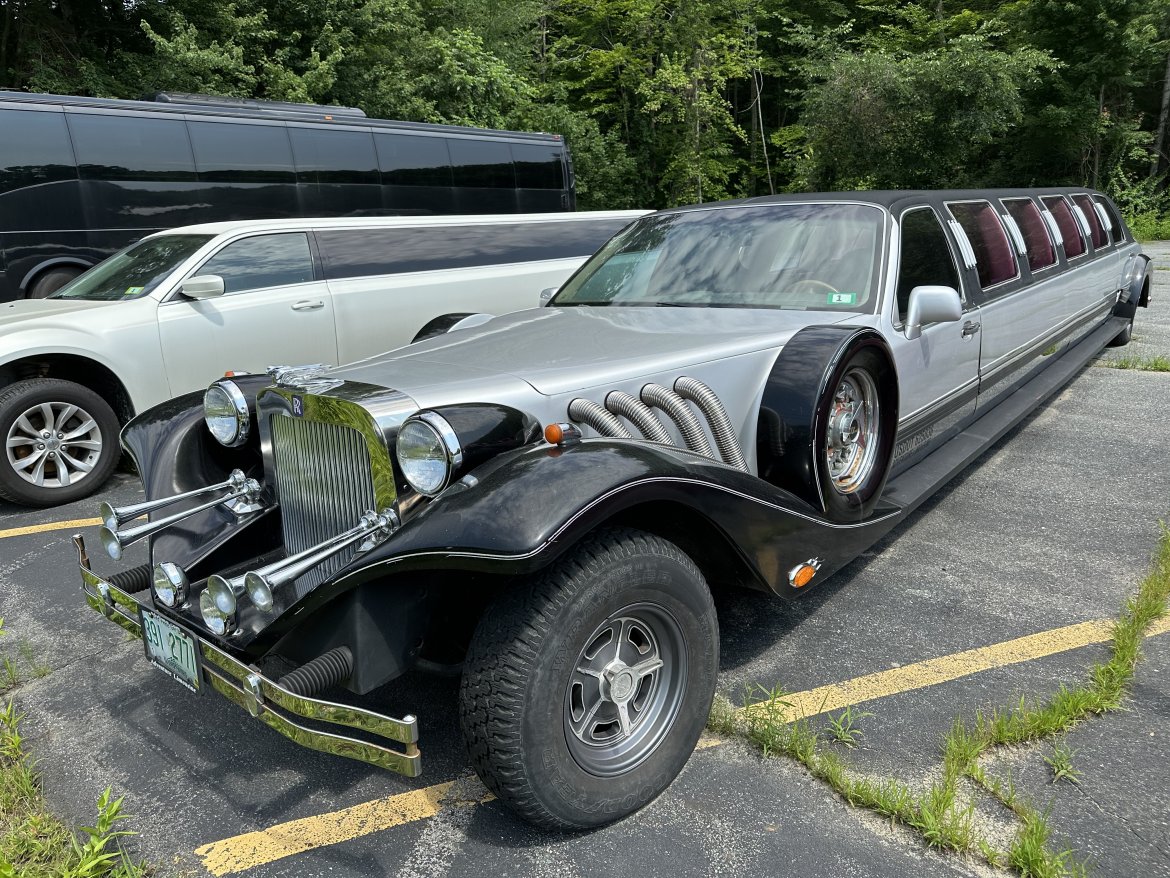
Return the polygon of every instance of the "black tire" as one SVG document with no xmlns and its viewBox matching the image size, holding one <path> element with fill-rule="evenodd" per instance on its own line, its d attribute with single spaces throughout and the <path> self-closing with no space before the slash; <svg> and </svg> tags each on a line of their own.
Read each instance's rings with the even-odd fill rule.
<svg viewBox="0 0 1170 878">
<path fill-rule="evenodd" d="M 718 666 L 718 628 L 711 596 L 701 572 L 678 547 L 658 537 L 626 528 L 594 533 L 546 572 L 500 597 L 481 618 L 469 651 L 460 690 L 460 724 L 471 762 L 488 789 L 529 822 L 544 828 L 580 829 L 604 825 L 629 815 L 653 800 L 674 780 L 691 754 L 710 712 Z M 576 670 L 580 664 L 606 662 L 609 683 L 596 678 L 598 697 L 582 693 L 583 683 L 596 679 Z M 638 674 L 641 656 L 656 656 L 662 667 Z M 624 699 L 625 726 L 617 719 L 618 699 Z M 619 661 L 624 651 L 638 660 L 633 665 Z M 586 716 L 585 699 L 599 708 Z M 608 641 L 598 632 L 622 632 Z"/>
<path fill-rule="evenodd" d="M 896 395 L 891 392 L 894 377 L 887 360 L 873 349 L 862 347 L 843 357 L 834 369 L 818 404 L 813 447 L 817 456 L 816 471 L 826 516 L 832 520 L 841 522 L 856 521 L 869 515 L 878 501 L 888 475 L 892 457 L 897 418 Z M 867 420 L 863 430 L 866 435 L 865 447 L 859 455 L 842 457 L 842 450 L 850 447 L 844 436 L 843 423 L 857 424 L 858 418 L 849 416 L 849 406 L 839 402 L 838 393 L 845 386 L 866 388 L 869 396 Z"/>
<path fill-rule="evenodd" d="M 43 299 L 56 292 L 81 274 L 83 270 L 79 268 L 69 267 L 49 269 L 39 276 L 28 288 L 25 298 L 32 299 Z"/>
<path fill-rule="evenodd" d="M 1129 344 L 1132 338 L 1135 315 L 1131 315 L 1124 329 L 1106 344 L 1109 347 L 1121 347 Z"/>
<path fill-rule="evenodd" d="M 0 498 L 28 506 L 46 507 L 74 501 L 92 493 L 102 485 L 116 466 L 119 456 L 119 422 L 110 405 L 90 389 L 69 381 L 47 378 L 36 378 L 17 382 L 0 391 L 0 473 Z M 47 405 L 55 420 L 59 418 L 63 443 L 55 434 L 41 444 L 46 418 L 41 405 Z M 8 441 L 13 438 L 32 440 L 11 446 Z M 34 484 L 38 465 L 43 484 Z M 36 459 L 31 467 L 24 462 L 34 455 Z M 85 430 L 70 441 L 68 437 L 80 430 Z M 76 412 L 69 414 L 69 407 L 76 407 Z M 68 461 L 58 458 L 58 454 L 65 455 Z M 30 477 L 20 475 L 27 471 Z"/>
</svg>

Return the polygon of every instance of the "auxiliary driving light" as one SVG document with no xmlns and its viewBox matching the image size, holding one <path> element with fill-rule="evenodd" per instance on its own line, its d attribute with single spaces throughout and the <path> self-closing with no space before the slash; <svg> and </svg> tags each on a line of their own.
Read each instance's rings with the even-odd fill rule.
<svg viewBox="0 0 1170 878">
<path fill-rule="evenodd" d="M 200 594 L 199 605 L 201 615 L 209 630 L 219 636 L 224 636 L 232 632 L 236 625 L 237 605 L 236 594 L 230 581 L 219 575 L 214 575 L 209 578 L 207 588 Z"/>
<path fill-rule="evenodd" d="M 155 566 L 153 572 L 153 591 L 155 598 L 165 606 L 172 608 L 185 602 L 189 591 L 189 581 L 185 572 L 179 565 L 169 562 L 164 562 Z"/>
</svg>

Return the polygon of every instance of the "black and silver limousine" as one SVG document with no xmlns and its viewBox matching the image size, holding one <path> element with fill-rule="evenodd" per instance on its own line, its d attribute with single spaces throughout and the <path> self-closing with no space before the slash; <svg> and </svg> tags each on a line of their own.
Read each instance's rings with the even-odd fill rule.
<svg viewBox="0 0 1170 878">
<path fill-rule="evenodd" d="M 146 502 L 103 510 L 102 544 L 115 559 L 132 542 L 149 538 L 151 563 L 107 577 L 94 571 L 77 537 L 88 605 L 142 639 L 148 660 L 194 693 L 213 689 L 299 744 L 415 775 L 421 771 L 416 718 L 371 710 L 364 696 L 413 667 L 461 672 L 459 717 L 470 760 L 489 789 L 524 818 L 546 828 L 583 828 L 621 819 L 658 796 L 685 764 L 709 715 L 719 662 L 719 635 L 711 591 L 736 584 L 795 598 L 815 588 L 882 536 L 1109 345 L 1128 342 L 1137 308 L 1149 303 L 1148 262 L 1107 197 L 1081 189 L 795 194 L 672 209 L 643 217 L 615 236 L 540 308 L 501 316 L 343 367 L 278 367 L 263 375 L 233 376 L 139 415 L 121 436 L 143 479 Z"/>
</svg>

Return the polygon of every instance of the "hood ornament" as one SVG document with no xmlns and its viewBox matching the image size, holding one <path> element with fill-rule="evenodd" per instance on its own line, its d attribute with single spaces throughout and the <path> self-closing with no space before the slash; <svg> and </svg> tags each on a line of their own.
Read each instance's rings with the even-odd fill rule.
<svg viewBox="0 0 1170 878">
<path fill-rule="evenodd" d="M 266 372 L 274 381 L 277 386 L 307 392 L 322 393 L 344 384 L 344 379 L 324 377 L 332 365 L 324 363 L 295 366 L 281 365 L 267 367 Z"/>
</svg>

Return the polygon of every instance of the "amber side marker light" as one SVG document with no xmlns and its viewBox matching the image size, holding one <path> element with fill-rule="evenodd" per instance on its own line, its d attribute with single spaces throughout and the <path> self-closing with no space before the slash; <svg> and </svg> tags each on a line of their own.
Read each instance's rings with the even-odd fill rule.
<svg viewBox="0 0 1170 878">
<path fill-rule="evenodd" d="M 818 572 L 822 562 L 820 558 L 813 558 L 796 566 L 790 570 L 788 576 L 790 584 L 796 588 L 800 588 L 805 586 L 811 582 Z"/>
<path fill-rule="evenodd" d="M 544 433 L 544 437 L 547 442 L 551 444 L 561 446 L 581 440 L 581 434 L 578 428 L 571 424 L 567 423 L 550 423 L 545 428 Z"/>
</svg>

